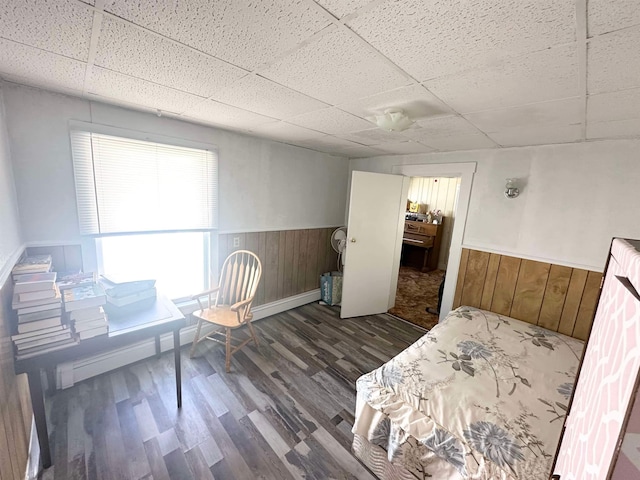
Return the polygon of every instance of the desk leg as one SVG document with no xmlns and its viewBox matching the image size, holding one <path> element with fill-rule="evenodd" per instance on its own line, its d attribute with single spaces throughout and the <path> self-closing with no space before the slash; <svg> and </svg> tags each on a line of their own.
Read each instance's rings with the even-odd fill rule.
<svg viewBox="0 0 640 480">
<path fill-rule="evenodd" d="M 181 381 L 181 371 L 180 348 L 180 334 L 179 329 L 173 331 L 174 339 L 174 346 L 175 368 L 176 383 L 177 403 L 178 408 L 181 408 L 182 404 Z"/>
<path fill-rule="evenodd" d="M 33 372 L 28 373 L 28 380 L 32 405 L 36 426 L 39 443 L 42 462 L 44 469 L 49 468 L 52 463 L 49 443 L 45 409 L 40 371 L 38 370 Z"/>
<path fill-rule="evenodd" d="M 161 336 L 157 335 L 155 337 L 155 346 L 156 358 L 158 358 L 161 356 L 161 352 L 160 337 Z"/>
</svg>

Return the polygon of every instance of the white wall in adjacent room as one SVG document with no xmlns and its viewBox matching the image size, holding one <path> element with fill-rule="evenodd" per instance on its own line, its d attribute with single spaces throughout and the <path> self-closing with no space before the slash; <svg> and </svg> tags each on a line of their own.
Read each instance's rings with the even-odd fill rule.
<svg viewBox="0 0 640 480">
<path fill-rule="evenodd" d="M 618 140 L 586 143 L 414 155 L 388 156 L 350 160 L 350 169 L 386 173 L 391 173 L 393 165 L 476 162 L 477 168 L 474 178 L 463 242 L 464 246 L 556 263 L 602 271 L 612 237 L 640 238 L 640 140 Z M 503 194 L 506 178 L 519 177 L 522 186 L 520 197 L 508 200 Z"/>
<path fill-rule="evenodd" d="M 179 139 L 216 145 L 219 153 L 219 224 L 221 232 L 278 230 L 334 226 L 343 224 L 348 182 L 348 160 L 302 148 L 155 115 L 13 84 L 5 84 L 4 89 L 16 187 L 25 243 L 78 243 L 79 237 L 69 133 L 69 120 L 89 122 Z"/>
</svg>

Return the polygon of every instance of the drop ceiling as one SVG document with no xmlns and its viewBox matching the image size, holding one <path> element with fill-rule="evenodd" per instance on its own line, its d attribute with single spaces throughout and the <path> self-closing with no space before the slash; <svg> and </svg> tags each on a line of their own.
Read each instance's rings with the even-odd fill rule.
<svg viewBox="0 0 640 480">
<path fill-rule="evenodd" d="M 343 156 L 352 157 L 507 147 L 640 136 L 640 10 L 637 0 L 315 0 L 0 0 L 0 76 L 9 81 L 144 110 Z M 404 109 L 416 123 L 405 132 L 387 132 L 376 127 L 371 118 L 391 107 Z"/>
</svg>

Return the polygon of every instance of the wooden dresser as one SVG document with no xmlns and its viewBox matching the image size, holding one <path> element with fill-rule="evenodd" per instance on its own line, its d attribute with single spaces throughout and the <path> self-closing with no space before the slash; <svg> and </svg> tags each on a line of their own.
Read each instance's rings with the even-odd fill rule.
<svg viewBox="0 0 640 480">
<path fill-rule="evenodd" d="M 406 220 L 404 230 L 403 239 L 402 264 L 418 267 L 424 272 L 437 269 L 441 242 L 442 238 L 442 224 L 432 224 L 416 221 Z"/>
</svg>

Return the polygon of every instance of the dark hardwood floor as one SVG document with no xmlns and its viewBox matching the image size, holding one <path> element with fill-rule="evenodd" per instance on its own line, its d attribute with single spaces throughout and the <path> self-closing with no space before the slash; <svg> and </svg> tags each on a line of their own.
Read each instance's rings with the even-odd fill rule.
<svg viewBox="0 0 640 480">
<path fill-rule="evenodd" d="M 225 374 L 224 346 L 210 342 L 200 344 L 196 358 L 188 359 L 188 347 L 182 349 L 183 409 L 176 409 L 172 352 L 91 379 L 59 392 L 47 400 L 54 466 L 44 472 L 44 479 L 272 479 L 374 478 L 350 452 L 355 404 L 355 380 L 361 375 L 374 369 L 422 336 L 426 331 L 386 315 L 340 320 L 338 308 L 310 304 L 254 323 L 261 342 L 259 349 L 250 344 L 232 358 L 232 373 Z"/>
</svg>

